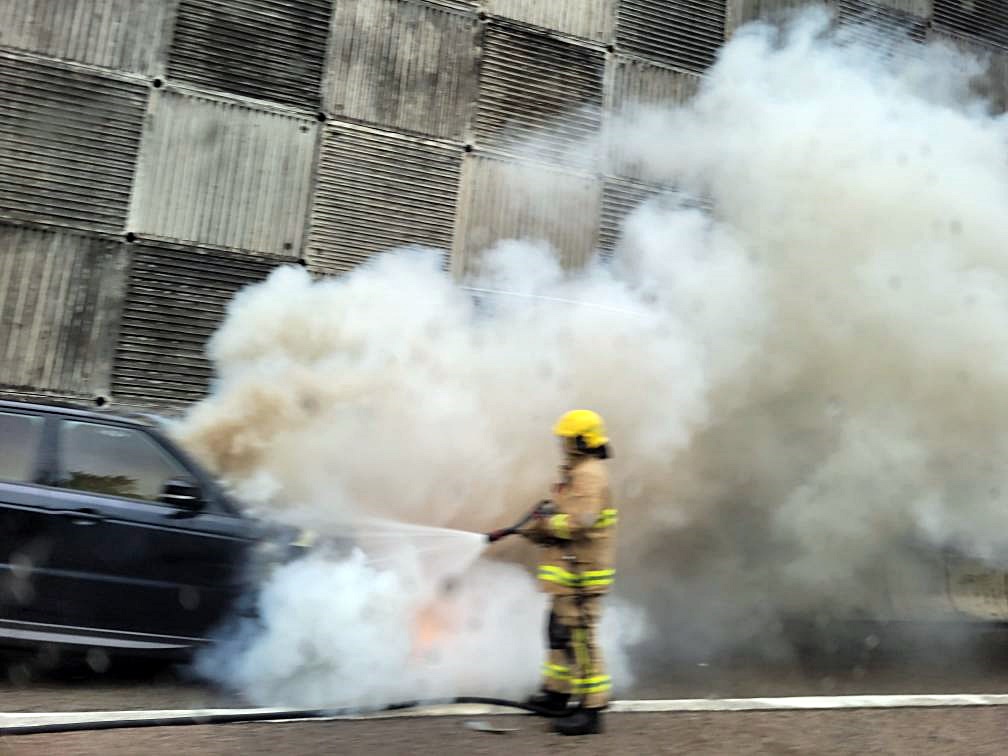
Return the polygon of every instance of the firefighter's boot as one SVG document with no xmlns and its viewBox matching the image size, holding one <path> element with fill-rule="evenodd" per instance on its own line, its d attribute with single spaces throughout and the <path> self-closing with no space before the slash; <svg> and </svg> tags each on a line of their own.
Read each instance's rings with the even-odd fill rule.
<svg viewBox="0 0 1008 756">
<path fill-rule="evenodd" d="M 598 734 L 602 732 L 602 726 L 601 709 L 595 708 L 581 708 L 570 715 L 557 720 L 554 725 L 554 729 L 560 734 L 572 736 L 577 735 Z"/>
<path fill-rule="evenodd" d="M 529 706 L 537 709 L 539 713 L 544 716 L 563 716 L 567 711 L 567 706 L 570 698 L 570 694 L 553 691 L 544 689 L 538 693 L 528 698 L 525 703 Z"/>
</svg>

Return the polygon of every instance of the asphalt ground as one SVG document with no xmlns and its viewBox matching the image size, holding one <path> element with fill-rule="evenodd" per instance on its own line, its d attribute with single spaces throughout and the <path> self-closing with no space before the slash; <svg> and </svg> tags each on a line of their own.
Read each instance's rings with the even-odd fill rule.
<svg viewBox="0 0 1008 756">
<path fill-rule="evenodd" d="M 482 718 L 519 729 L 501 735 L 468 730 L 465 718 L 409 719 L 172 727 L 48 735 L 11 736 L 0 739 L 0 754 L 198 754 L 319 753 L 325 752 L 383 754 L 426 753 L 504 754 L 597 753 L 782 754 L 987 754 L 1008 752 L 1008 707 L 975 708 L 634 714 L 610 714 L 605 734 L 588 738 L 563 738 L 549 732 L 545 721 L 526 716 Z M 962 636 L 917 634 L 887 641 L 870 649 L 848 646 L 787 657 L 749 652 L 705 660 L 647 660 L 633 686 L 618 692 L 620 698 L 706 698 L 897 694 L 1008 693 L 1008 632 L 980 633 L 965 643 Z M 25 667 L 23 657 L 7 658 L 7 681 L 0 686 L 2 711 L 82 711 L 140 709 L 221 708 L 249 706 L 240 696 L 191 678 L 184 669 L 123 664 L 99 673 L 76 667 L 45 673 Z"/>
<path fill-rule="evenodd" d="M 993 659 L 989 664 L 942 654 L 929 660 L 902 661 L 890 658 L 849 664 L 824 662 L 808 665 L 756 661 L 712 664 L 668 671 L 667 677 L 658 677 L 659 669 L 630 688 L 619 691 L 619 698 L 645 699 L 728 698 L 880 694 L 1008 693 L 1008 663 Z M 188 678 L 184 671 L 169 669 L 137 674 L 114 672 L 101 675 L 84 671 L 0 684 L 0 710 L 8 712 L 99 711 L 142 709 L 188 709 L 241 708 L 253 705 L 236 693 Z"/>
<path fill-rule="evenodd" d="M 255 756 L 259 754 L 367 754 L 371 756 L 402 756 L 406 754 L 457 754 L 497 756 L 576 753 L 580 756 L 619 754 L 684 754 L 712 756 L 838 754 L 969 754 L 975 756 L 1006 753 L 1006 714 L 1003 708 L 767 712 L 634 714 L 609 715 L 602 735 L 569 738 L 551 733 L 547 721 L 532 717 L 496 717 L 485 720 L 516 731 L 497 734 L 468 730 L 466 718 L 404 719 L 361 722 L 278 723 L 157 728 L 48 735 L 0 737 L 0 753 L 4 756 L 103 756 L 107 754 Z"/>
<path fill-rule="evenodd" d="M 713 698 L 891 694 L 1008 693 L 1008 630 L 973 631 L 970 635 L 935 632 L 925 626 L 891 631 L 870 648 L 858 643 L 811 648 L 806 654 L 765 654 L 751 649 L 708 659 L 667 658 L 659 649 L 647 649 L 633 685 L 622 685 L 615 693 L 621 699 Z M 10 712 L 72 711 L 248 707 L 252 704 L 235 692 L 220 689 L 194 677 L 186 668 L 124 660 L 99 673 L 79 663 L 53 671 L 43 671 L 29 656 L 8 654 L 0 658 L 0 710 Z"/>
</svg>

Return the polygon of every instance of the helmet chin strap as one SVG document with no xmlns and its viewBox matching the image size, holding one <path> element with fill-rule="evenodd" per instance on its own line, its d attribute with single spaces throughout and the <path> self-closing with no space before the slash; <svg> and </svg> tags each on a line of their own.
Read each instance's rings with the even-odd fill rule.
<svg viewBox="0 0 1008 756">
<path fill-rule="evenodd" d="M 587 451 L 586 447 L 578 444 L 576 439 L 581 437 L 570 438 L 568 437 L 563 439 L 563 446 L 566 457 L 572 458 L 581 457 L 586 455 Z"/>
<path fill-rule="evenodd" d="M 578 444 L 577 439 L 583 439 L 583 437 L 576 437 L 574 438 L 563 438 L 563 449 L 565 457 L 569 462 L 582 459 L 589 457 L 596 457 L 603 460 L 611 458 L 611 454 L 608 444 L 595 448 L 589 448 L 584 443 Z"/>
</svg>

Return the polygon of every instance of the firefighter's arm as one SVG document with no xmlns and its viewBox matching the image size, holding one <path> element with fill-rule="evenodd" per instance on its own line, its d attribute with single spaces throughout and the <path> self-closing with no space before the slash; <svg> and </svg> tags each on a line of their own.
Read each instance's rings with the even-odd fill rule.
<svg viewBox="0 0 1008 756">
<path fill-rule="evenodd" d="M 547 538 L 563 540 L 580 540 L 586 537 L 601 515 L 603 504 L 604 481 L 594 472 L 589 469 L 578 469 L 573 472 L 569 483 L 559 492 L 554 501 L 554 512 L 534 518 L 534 529 Z"/>
<path fill-rule="evenodd" d="M 544 525 L 552 514 L 556 512 L 556 506 L 552 500 L 544 500 L 539 502 L 533 510 L 530 519 L 516 532 L 536 544 L 546 544 L 555 538 Z"/>
</svg>

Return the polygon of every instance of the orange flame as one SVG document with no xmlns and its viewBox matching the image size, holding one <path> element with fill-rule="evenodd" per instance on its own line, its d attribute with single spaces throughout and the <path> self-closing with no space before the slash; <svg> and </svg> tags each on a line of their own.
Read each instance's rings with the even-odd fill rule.
<svg viewBox="0 0 1008 756">
<path fill-rule="evenodd" d="M 415 659 L 428 653 L 450 632 L 452 627 L 445 602 L 436 599 L 427 603 L 417 611 L 413 626 L 413 650 L 411 656 Z"/>
</svg>

